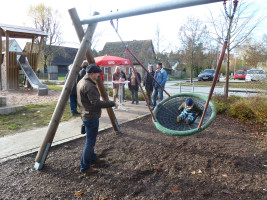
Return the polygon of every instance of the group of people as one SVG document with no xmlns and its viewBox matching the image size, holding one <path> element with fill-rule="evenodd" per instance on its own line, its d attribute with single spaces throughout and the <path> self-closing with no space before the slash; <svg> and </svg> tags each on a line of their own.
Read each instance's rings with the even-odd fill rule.
<svg viewBox="0 0 267 200">
<path fill-rule="evenodd" d="M 162 63 L 158 63 L 156 66 L 156 71 L 154 71 L 153 66 L 149 64 L 148 68 L 149 74 L 146 73 L 143 79 L 143 85 L 145 86 L 146 94 L 149 104 L 152 108 L 153 109 L 156 107 L 157 103 L 157 97 L 159 98 L 159 102 L 163 100 L 163 90 L 165 86 L 167 79 L 167 74 L 166 70 L 163 69 Z M 116 66 L 115 71 L 112 76 L 113 88 L 113 101 L 116 102 L 116 98 L 118 95 L 119 83 L 116 83 L 116 81 L 123 81 L 128 80 L 128 87 L 131 93 L 131 96 L 132 104 L 139 104 L 139 100 L 138 96 L 139 86 L 137 78 L 139 79 L 141 85 L 141 77 L 140 73 L 135 70 L 136 72 L 135 74 L 133 69 L 127 79 L 125 74 L 120 66 Z M 122 88 L 122 100 L 125 101 L 125 88 L 123 83 Z M 156 81 L 153 80 L 155 79 Z"/>
<path fill-rule="evenodd" d="M 70 94 L 70 105 L 72 114 L 77 114 L 77 104 L 80 110 L 80 114 L 85 128 L 86 136 L 86 140 L 82 155 L 80 168 L 80 172 L 89 174 L 96 173 L 96 169 L 92 167 L 93 165 L 105 162 L 105 160 L 98 157 L 94 151 L 94 149 L 96 142 L 96 138 L 98 134 L 99 124 L 99 119 L 101 116 L 101 108 L 109 108 L 113 107 L 118 108 L 118 104 L 116 102 L 116 95 L 113 96 L 113 101 L 107 100 L 105 101 L 100 99 L 100 95 L 96 83 L 102 71 L 99 67 L 94 64 L 90 65 L 85 61 L 82 65 L 79 74 Z M 166 71 L 162 68 L 162 64 L 158 62 L 156 71 L 154 72 L 152 64 L 149 67 L 149 72 L 157 81 L 156 83 L 151 76 L 147 75 L 144 78 L 144 84 L 149 101 L 153 108 L 157 105 L 156 102 L 157 95 L 159 95 L 159 100 L 163 100 L 163 92 L 162 88 L 165 86 L 167 75 Z M 193 101 L 191 98 L 187 98 L 186 101 L 177 109 L 181 110 L 181 114 L 177 118 L 177 122 L 179 123 L 183 120 L 185 120 L 187 124 L 193 123 L 196 117 L 202 112 Z M 138 83 L 133 70 L 128 77 L 129 83 L 129 89 L 131 90 L 133 104 L 135 100 L 138 105 Z M 126 80 L 125 73 L 123 74 L 121 69 L 118 65 L 113 76 L 117 80 Z M 114 87 L 114 94 L 117 94 L 118 88 Z M 137 76 L 141 81 L 141 75 L 137 72 Z M 152 95 L 152 101 L 151 98 L 151 93 Z"/>
</svg>

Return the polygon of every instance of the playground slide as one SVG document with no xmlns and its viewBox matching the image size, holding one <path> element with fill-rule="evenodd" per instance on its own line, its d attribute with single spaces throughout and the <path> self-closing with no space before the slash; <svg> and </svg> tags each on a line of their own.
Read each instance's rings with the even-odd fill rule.
<svg viewBox="0 0 267 200">
<path fill-rule="evenodd" d="M 48 86 L 41 83 L 37 76 L 30 65 L 26 56 L 22 59 L 21 58 L 20 60 L 21 56 L 18 56 L 17 62 L 19 66 L 20 66 L 26 77 L 32 87 L 38 90 L 38 96 L 48 95 Z"/>
</svg>

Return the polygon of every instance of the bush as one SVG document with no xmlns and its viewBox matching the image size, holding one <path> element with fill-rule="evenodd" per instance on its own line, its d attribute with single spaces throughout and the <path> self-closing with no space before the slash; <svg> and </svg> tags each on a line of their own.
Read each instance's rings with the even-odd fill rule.
<svg viewBox="0 0 267 200">
<path fill-rule="evenodd" d="M 223 95 L 215 95 L 212 100 L 214 101 L 216 107 L 217 113 L 221 113 L 226 112 L 230 109 L 230 105 L 234 102 L 238 101 L 241 98 L 237 96 L 231 96 L 227 98 Z"/>
<path fill-rule="evenodd" d="M 230 108 L 228 112 L 229 115 L 239 119 L 242 121 L 254 119 L 255 115 L 252 109 L 250 104 L 248 103 L 250 102 L 245 99 L 243 99 L 241 100 L 236 102 L 232 104 L 230 104 Z"/>
<path fill-rule="evenodd" d="M 239 119 L 243 121 L 249 121 L 254 122 L 261 125 L 264 132 L 267 128 L 267 107 L 266 102 L 267 98 L 265 96 L 249 97 L 246 98 L 237 96 L 231 96 L 227 98 L 221 95 L 217 95 L 213 97 L 216 107 L 218 113 L 226 112 L 227 114 L 231 116 Z"/>
</svg>

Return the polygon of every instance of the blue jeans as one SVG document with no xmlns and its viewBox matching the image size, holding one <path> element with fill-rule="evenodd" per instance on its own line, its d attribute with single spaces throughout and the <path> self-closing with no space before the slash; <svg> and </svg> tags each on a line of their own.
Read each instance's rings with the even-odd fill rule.
<svg viewBox="0 0 267 200">
<path fill-rule="evenodd" d="M 89 168 L 90 168 L 91 163 L 98 159 L 97 155 L 94 153 L 94 149 L 98 132 L 99 124 L 99 119 L 96 119 L 92 120 L 83 120 L 84 126 L 85 124 L 86 138 L 86 142 L 83 151 L 81 163 L 80 171 L 83 171 Z"/>
<path fill-rule="evenodd" d="M 73 114 L 77 113 L 77 95 L 70 95 L 70 104 L 71 114 Z"/>
<path fill-rule="evenodd" d="M 192 124 L 195 120 L 197 116 L 196 116 L 195 112 L 189 111 L 187 109 L 183 109 L 183 110 L 179 116 L 180 118 L 181 116 L 181 120 L 187 119 L 186 118 L 190 120 L 190 121 Z"/>
<path fill-rule="evenodd" d="M 156 88 L 155 86 L 153 91 L 152 98 L 152 108 L 154 109 L 155 108 L 157 104 L 156 99 L 157 101 L 157 97 L 159 94 L 159 101 L 160 103 L 163 99 L 163 90 L 159 87 Z"/>
</svg>

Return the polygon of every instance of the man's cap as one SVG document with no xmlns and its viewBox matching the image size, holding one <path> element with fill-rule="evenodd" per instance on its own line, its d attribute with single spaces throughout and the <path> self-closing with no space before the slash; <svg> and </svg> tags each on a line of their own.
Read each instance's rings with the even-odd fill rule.
<svg viewBox="0 0 267 200">
<path fill-rule="evenodd" d="M 88 73 L 99 73 L 103 71 L 99 68 L 99 67 L 94 64 L 87 66 L 86 71 Z"/>
<path fill-rule="evenodd" d="M 186 98 L 185 102 L 187 106 L 192 106 L 194 102 L 192 98 Z"/>
</svg>

